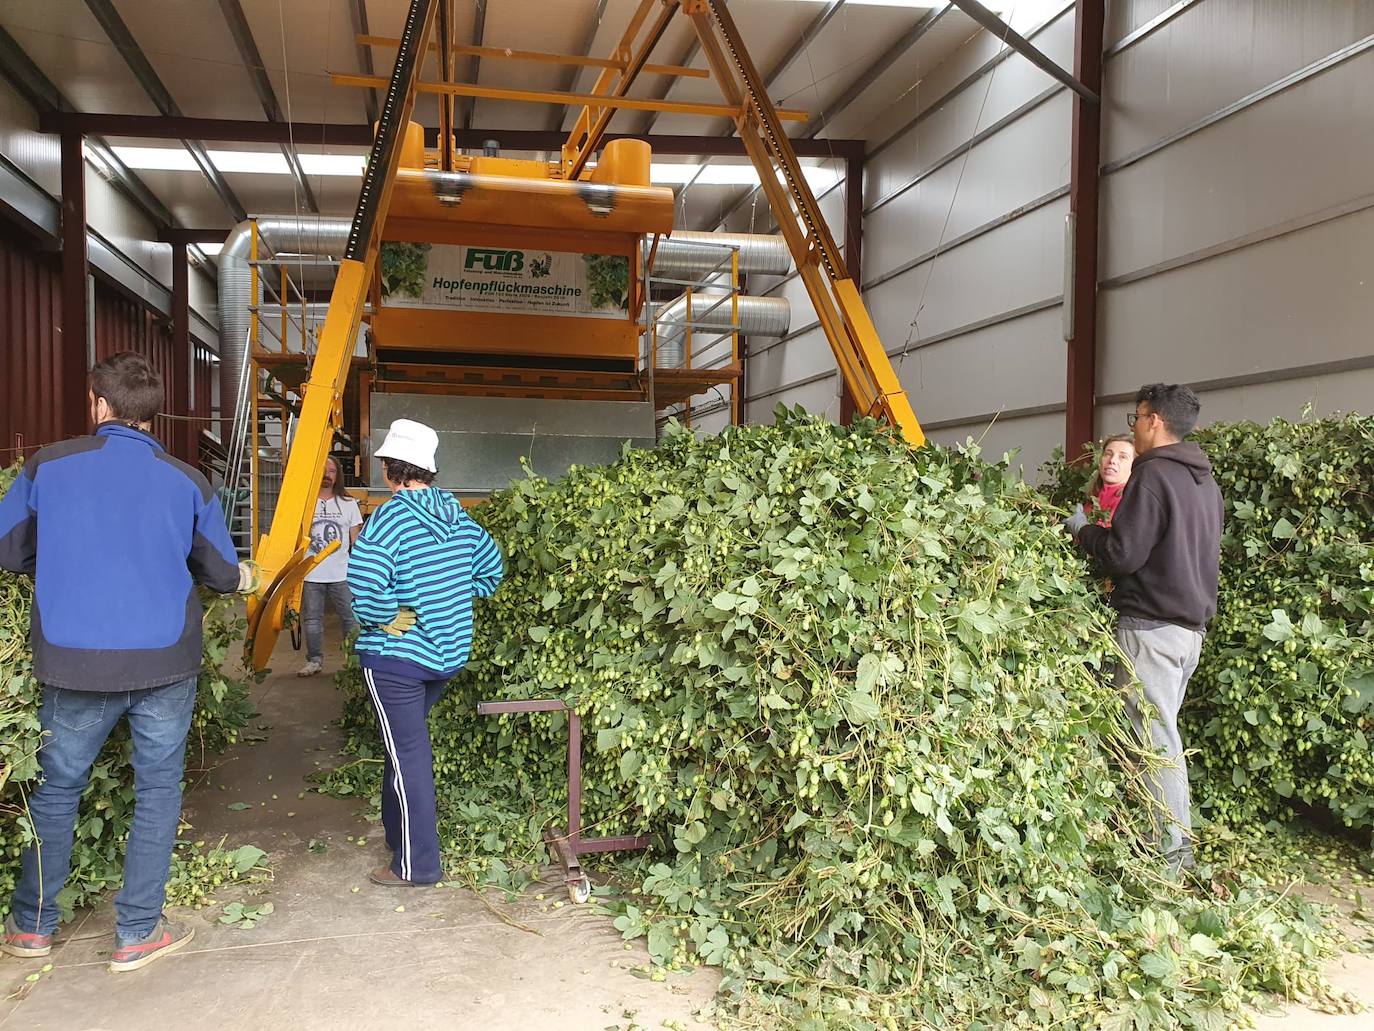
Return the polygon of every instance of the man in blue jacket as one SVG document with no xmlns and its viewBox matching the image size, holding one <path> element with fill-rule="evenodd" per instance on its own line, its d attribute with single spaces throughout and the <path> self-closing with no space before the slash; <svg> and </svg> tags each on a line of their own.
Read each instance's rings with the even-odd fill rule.
<svg viewBox="0 0 1374 1031">
<path fill-rule="evenodd" d="M 42 778 L 28 803 L 38 843 L 26 849 L 0 949 L 18 957 L 47 956 L 60 913 L 55 899 L 68 877 L 77 810 L 93 763 L 119 719 L 127 716 L 136 778 L 134 818 L 126 849 L 123 885 L 116 899 L 116 940 L 110 970 L 135 970 L 190 942 L 194 930 L 171 924 L 161 912 L 180 813 L 184 752 L 195 701 L 202 650 L 202 611 L 196 584 L 220 593 L 252 590 L 256 576 L 250 564 L 239 564 L 216 496 L 202 474 L 167 454 L 148 431 L 163 402 L 162 382 L 143 357 L 126 351 L 99 362 L 91 371 L 89 398 L 96 433 L 40 449 L 0 502 L 0 567 L 35 577 L 30 637 L 36 678 L 44 685 L 40 721 L 45 736 L 38 755 Z"/>
</svg>

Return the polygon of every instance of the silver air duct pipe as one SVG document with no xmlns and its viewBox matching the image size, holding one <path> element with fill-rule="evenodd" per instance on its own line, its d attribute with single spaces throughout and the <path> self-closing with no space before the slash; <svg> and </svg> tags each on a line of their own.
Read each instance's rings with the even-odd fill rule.
<svg viewBox="0 0 1374 1031">
<path fill-rule="evenodd" d="M 220 322 L 221 438 L 229 441 L 233 428 L 231 424 L 237 405 L 239 383 L 247 356 L 248 334 L 252 316 L 251 308 L 261 303 L 261 297 L 253 297 L 250 262 L 252 233 L 251 223 L 245 220 L 231 231 L 218 257 L 218 307 Z M 283 253 L 343 256 L 351 226 L 350 218 L 311 216 L 283 216 L 258 218 L 259 260 Z"/>
<path fill-rule="evenodd" d="M 701 364 L 698 353 L 711 348 L 709 360 L 720 358 L 719 348 L 712 344 L 713 338 L 732 329 L 732 305 L 728 295 L 720 292 L 693 292 L 692 297 L 693 365 Z M 738 300 L 739 331 L 742 335 L 777 337 L 786 335 L 790 327 L 790 303 L 784 298 L 740 296 Z M 683 367 L 687 311 L 686 295 L 682 295 L 659 310 L 655 317 L 659 327 L 657 341 L 657 366 L 667 368 Z"/>
<path fill-rule="evenodd" d="M 654 259 L 653 272 L 657 274 L 689 274 L 704 275 L 713 270 L 730 272 L 729 247 L 739 247 L 739 272 L 785 276 L 791 269 L 791 256 L 783 238 L 759 234 L 676 231 L 671 236 L 660 240 Z M 643 246 L 646 260 L 652 244 L 651 238 L 646 238 Z"/>
</svg>

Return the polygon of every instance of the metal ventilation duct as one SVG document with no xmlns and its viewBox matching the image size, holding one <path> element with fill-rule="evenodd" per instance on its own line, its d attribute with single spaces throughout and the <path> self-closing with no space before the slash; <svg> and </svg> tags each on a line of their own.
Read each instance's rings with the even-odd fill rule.
<svg viewBox="0 0 1374 1031">
<path fill-rule="evenodd" d="M 714 270 L 729 271 L 729 247 L 739 247 L 739 272 L 784 275 L 791 270 L 791 256 L 784 241 L 780 237 L 758 234 L 675 231 L 671 237 L 660 240 L 654 259 L 653 272 L 657 274 L 688 274 L 703 275 Z M 643 248 L 646 260 L 652 243 L 646 238 Z"/>
<path fill-rule="evenodd" d="M 220 320 L 221 438 L 228 441 L 232 432 L 232 420 L 237 404 L 239 383 L 247 356 L 247 342 L 253 307 L 261 303 L 261 296 L 253 297 L 250 261 L 252 232 L 250 221 L 243 221 L 231 231 L 218 257 L 218 308 Z M 261 217 L 257 220 L 260 258 L 283 254 L 343 255 L 351 226 L 350 218 L 314 216 Z"/>
<path fill-rule="evenodd" d="M 779 337 L 786 335 L 790 327 L 790 303 L 783 298 L 740 296 L 738 300 L 739 331 L 742 335 Z M 727 294 L 713 291 L 692 293 L 693 352 L 702 351 L 710 345 L 711 339 L 732 329 L 732 306 Z M 658 366 L 668 368 L 682 367 L 684 360 L 685 326 L 679 324 L 687 321 L 687 304 L 685 294 L 659 310 L 655 317 L 659 326 L 657 344 Z"/>
</svg>

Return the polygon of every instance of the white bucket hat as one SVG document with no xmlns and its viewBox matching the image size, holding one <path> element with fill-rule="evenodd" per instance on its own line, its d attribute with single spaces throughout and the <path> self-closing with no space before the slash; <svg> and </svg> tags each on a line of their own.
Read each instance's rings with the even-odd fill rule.
<svg viewBox="0 0 1374 1031">
<path fill-rule="evenodd" d="M 374 454 L 378 459 L 389 458 L 402 461 L 432 473 L 438 472 L 435 462 L 438 439 L 436 431 L 421 423 L 406 419 L 398 419 L 393 422 L 382 445 Z"/>
</svg>

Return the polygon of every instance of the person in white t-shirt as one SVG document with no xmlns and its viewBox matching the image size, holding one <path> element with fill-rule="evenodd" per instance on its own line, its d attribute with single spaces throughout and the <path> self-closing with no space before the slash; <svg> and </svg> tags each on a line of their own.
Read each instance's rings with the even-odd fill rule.
<svg viewBox="0 0 1374 1031">
<path fill-rule="evenodd" d="M 361 529 L 363 522 L 358 504 L 344 488 L 337 460 L 330 456 L 326 461 L 311 525 L 309 555 L 317 554 L 336 539 L 341 546 L 307 575 L 303 585 L 302 616 L 308 659 L 297 675 L 304 677 L 312 676 L 322 671 L 324 616 L 326 605 L 331 606 L 339 617 L 344 638 L 358 628 L 352 612 L 352 598 L 347 581 L 349 552 Z"/>
</svg>

